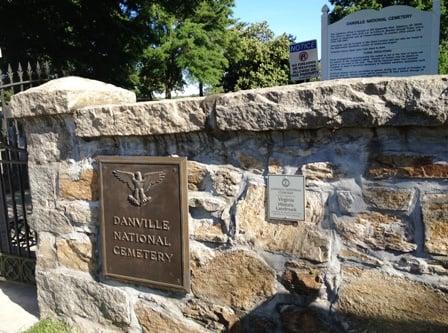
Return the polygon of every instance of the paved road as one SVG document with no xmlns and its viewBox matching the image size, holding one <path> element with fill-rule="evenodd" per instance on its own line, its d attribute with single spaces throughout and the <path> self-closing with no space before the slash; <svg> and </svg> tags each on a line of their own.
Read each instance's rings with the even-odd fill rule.
<svg viewBox="0 0 448 333">
<path fill-rule="evenodd" d="M 38 309 L 36 291 L 35 287 L 23 284 L 5 281 L 0 280 L 0 333 L 17 333 L 22 332 L 30 327 L 38 321 Z"/>
</svg>

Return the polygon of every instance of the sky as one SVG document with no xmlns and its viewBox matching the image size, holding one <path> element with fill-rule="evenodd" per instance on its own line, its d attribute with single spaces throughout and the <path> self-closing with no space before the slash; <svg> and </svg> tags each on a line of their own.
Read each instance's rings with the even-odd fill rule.
<svg viewBox="0 0 448 333">
<path fill-rule="evenodd" d="M 270 27 L 277 36 L 285 32 L 296 36 L 296 42 L 306 41 L 313 39 L 317 39 L 318 43 L 318 50 L 320 55 L 321 18 L 321 10 L 324 4 L 330 5 L 328 1 L 324 0 L 235 0 L 234 17 L 244 22 L 255 23 L 253 22 L 267 21 Z"/>
</svg>

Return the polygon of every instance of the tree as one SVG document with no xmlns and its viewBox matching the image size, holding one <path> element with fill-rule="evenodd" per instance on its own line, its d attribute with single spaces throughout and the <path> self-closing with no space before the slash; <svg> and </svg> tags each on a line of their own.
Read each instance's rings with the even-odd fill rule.
<svg viewBox="0 0 448 333">
<path fill-rule="evenodd" d="M 432 7 L 432 0 L 330 0 L 330 3 L 335 6 L 330 14 L 330 21 L 334 22 L 351 13 L 364 9 L 380 9 L 384 7 L 395 5 L 406 5 L 415 7 L 421 10 L 430 10 Z M 448 74 L 448 0 L 441 0 L 441 18 L 440 41 L 439 72 L 441 74 Z"/>
<path fill-rule="evenodd" d="M 181 40 L 183 45 L 182 52 L 177 61 L 181 67 L 185 68 L 190 79 L 199 83 L 200 96 L 203 96 L 203 85 L 215 86 L 220 84 L 224 71 L 228 64 L 225 54 L 226 47 L 229 40 L 229 25 L 233 22 L 230 18 L 232 12 L 233 0 L 217 0 L 213 1 L 203 1 L 197 8 L 191 18 L 186 19 L 179 28 L 178 38 Z"/>
<path fill-rule="evenodd" d="M 223 85 L 224 91 L 234 91 L 242 89 L 248 89 L 278 85 L 283 85 L 289 83 L 289 45 L 294 41 L 294 37 L 285 34 L 275 37 L 273 32 L 269 28 L 267 22 L 261 22 L 248 25 L 243 23 L 237 24 L 231 32 L 231 40 L 226 55 L 229 62 L 229 66 L 223 78 Z"/>
<path fill-rule="evenodd" d="M 199 83 L 200 95 L 203 95 L 203 85 L 215 86 L 220 83 L 224 70 L 227 65 L 227 60 L 224 55 L 227 43 L 228 28 L 231 22 L 230 15 L 234 0 L 201 0 L 190 14 L 182 16 L 173 15 L 160 6 L 155 4 L 149 8 L 153 20 L 150 25 L 155 36 L 155 42 L 146 48 L 141 64 L 140 73 L 140 91 L 147 90 L 157 92 L 165 91 L 166 98 L 171 98 L 171 92 L 175 89 L 181 89 L 186 84 L 186 80 Z"/>
<path fill-rule="evenodd" d="M 55 70 L 69 74 L 80 75 L 132 88 L 136 80 L 135 71 L 146 45 L 150 44 L 153 36 L 148 23 L 151 19 L 147 8 L 156 2 L 168 12 L 178 15 L 186 15 L 192 12 L 199 0 L 167 0 L 163 1 L 149 0 L 0 0 L 0 45 L 4 52 L 3 63 L 33 60 L 49 60 Z"/>
</svg>

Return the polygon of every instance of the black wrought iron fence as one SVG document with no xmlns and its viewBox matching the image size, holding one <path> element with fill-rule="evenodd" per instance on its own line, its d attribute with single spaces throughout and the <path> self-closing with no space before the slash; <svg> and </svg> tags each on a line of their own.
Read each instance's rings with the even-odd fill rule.
<svg viewBox="0 0 448 333">
<path fill-rule="evenodd" d="M 21 123 L 10 117 L 9 102 L 11 96 L 19 92 L 40 84 L 53 78 L 47 62 L 42 66 L 38 63 L 33 67 L 28 62 L 25 72 L 19 62 L 15 72 L 10 64 L 4 72 L 0 69 L 0 121 L 1 125 L 0 138 L 0 276 L 11 280 L 34 283 L 35 249 L 37 242 L 37 234 L 29 228 L 27 217 L 32 210 L 27 164 L 28 160 L 26 138 Z"/>
</svg>

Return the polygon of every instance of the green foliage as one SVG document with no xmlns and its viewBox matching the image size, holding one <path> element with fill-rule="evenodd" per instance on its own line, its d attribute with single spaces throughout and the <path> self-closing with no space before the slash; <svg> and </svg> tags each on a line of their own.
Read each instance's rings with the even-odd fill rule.
<svg viewBox="0 0 448 333">
<path fill-rule="evenodd" d="M 406 5 L 415 7 L 421 10 L 430 10 L 432 7 L 432 0 L 330 0 L 330 3 L 335 6 L 330 14 L 330 22 L 334 22 L 351 13 L 364 9 L 380 9 L 384 7 L 395 5 Z M 441 15 L 440 38 L 439 74 L 448 74 L 448 0 L 441 0 Z"/>
<path fill-rule="evenodd" d="M 293 42 L 294 38 L 285 34 L 275 37 L 273 33 L 269 28 L 267 22 L 248 24 L 238 23 L 230 33 L 229 37 L 230 41 L 226 56 L 229 62 L 229 66 L 224 76 L 223 83 L 224 91 L 232 91 L 287 84 L 289 80 L 289 44 Z"/>
<path fill-rule="evenodd" d="M 1 18 L 0 23 L 0 43 L 4 56 L 3 62 L 17 63 L 19 61 L 25 62 L 29 60 L 50 60 L 54 69 L 63 73 L 93 78 L 131 88 L 134 83 L 132 77 L 146 45 L 150 43 L 153 36 L 148 28 L 149 17 L 146 8 L 156 2 L 166 10 L 176 15 L 183 15 L 192 11 L 198 0 L 172 0 L 168 1 L 142 0 L 21 0 L 7 1 L 0 1 Z"/>
<path fill-rule="evenodd" d="M 148 9 L 153 20 L 150 25 L 155 36 L 154 43 L 145 49 L 140 69 L 140 91 L 150 96 L 153 92 L 160 92 L 165 91 L 167 97 L 171 98 L 171 91 L 175 89 L 182 89 L 186 83 L 186 79 L 191 82 L 214 86 L 219 84 L 227 64 L 227 60 L 224 55 L 228 40 L 228 28 L 231 22 L 230 15 L 234 0 L 201 0 L 189 15 L 177 16 L 167 12 L 163 7 L 154 4 Z"/>
<path fill-rule="evenodd" d="M 36 324 L 26 331 L 23 333 L 70 333 L 71 331 L 68 326 L 61 322 L 49 319 L 45 319 L 40 321 Z"/>
</svg>

